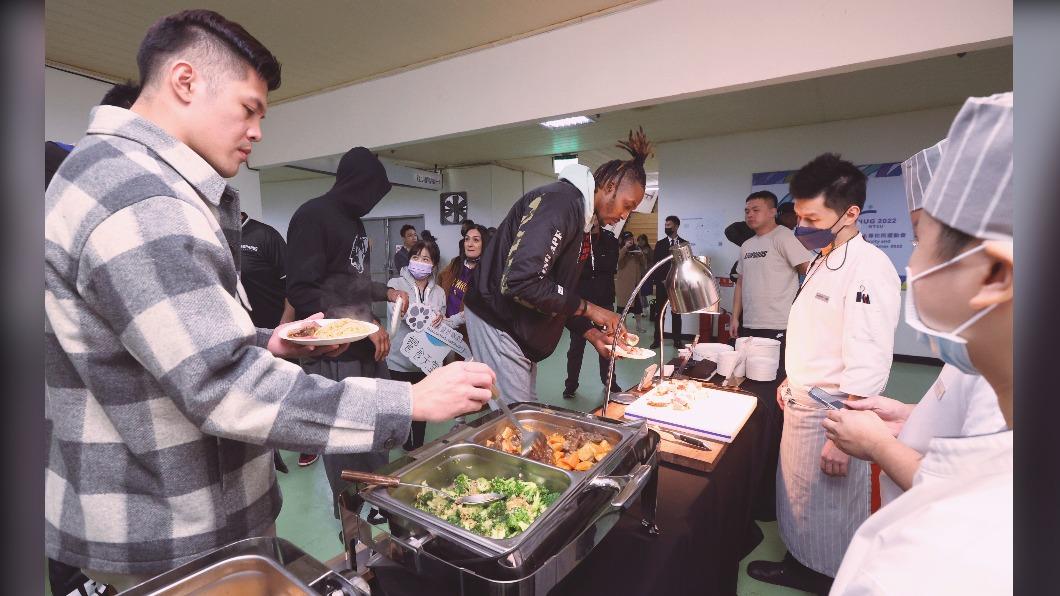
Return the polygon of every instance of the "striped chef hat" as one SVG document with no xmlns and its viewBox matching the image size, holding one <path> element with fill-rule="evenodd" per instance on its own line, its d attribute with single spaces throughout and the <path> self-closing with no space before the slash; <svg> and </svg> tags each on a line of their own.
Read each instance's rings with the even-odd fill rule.
<svg viewBox="0 0 1060 596">
<path fill-rule="evenodd" d="M 926 188 L 923 207 L 932 217 L 949 226 L 979 239 L 1011 241 L 1013 236 L 1013 94 L 1009 92 L 986 97 L 968 98 L 950 128 L 947 138 L 948 143 L 937 170 Z"/>
<path fill-rule="evenodd" d="M 905 186 L 907 202 L 910 212 L 923 208 L 924 193 L 935 171 L 937 171 L 946 145 L 946 139 L 943 140 L 932 146 L 922 150 L 910 157 L 902 163 L 902 175 Z"/>
</svg>

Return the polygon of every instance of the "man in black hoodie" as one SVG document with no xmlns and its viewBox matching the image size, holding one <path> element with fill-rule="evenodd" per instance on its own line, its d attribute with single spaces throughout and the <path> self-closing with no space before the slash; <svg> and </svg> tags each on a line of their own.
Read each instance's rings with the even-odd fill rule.
<svg viewBox="0 0 1060 596">
<path fill-rule="evenodd" d="M 356 342 L 336 358 L 306 359 L 301 363 L 306 372 L 337 380 L 349 377 L 390 378 L 385 361 L 390 345 L 385 326 L 376 319 L 371 308 L 374 301 L 395 301 L 402 296 L 402 313 L 408 304 L 408 295 L 371 279 L 369 240 L 361 219 L 392 189 L 382 163 L 365 147 L 355 147 L 341 158 L 333 187 L 328 192 L 301 205 L 293 215 L 288 230 L 287 273 L 287 296 L 298 321 L 302 313 L 324 312 L 326 318 L 349 318 L 377 323 L 381 328 L 366 341 Z M 323 456 L 325 470 L 335 498 L 348 483 L 339 478 L 342 469 L 371 471 L 387 463 L 390 446 L 379 452 Z"/>
<path fill-rule="evenodd" d="M 586 301 L 577 291 L 581 270 L 593 251 L 589 231 L 594 221 L 606 226 L 627 218 L 643 199 L 646 176 L 643 165 L 652 148 L 642 131 L 630 132 L 629 140 L 618 144 L 632 154 L 630 161 L 613 160 L 592 171 L 577 163 L 562 170 L 559 181 L 531 190 L 516 202 L 489 242 L 474 273 L 474 283 L 465 298 L 466 323 L 474 356 L 495 371 L 501 398 L 510 401 L 536 401 L 536 364 L 552 354 L 565 328 L 586 338 L 602 356 L 610 357 L 610 345 L 615 333 L 625 334 L 618 314 Z"/>
</svg>

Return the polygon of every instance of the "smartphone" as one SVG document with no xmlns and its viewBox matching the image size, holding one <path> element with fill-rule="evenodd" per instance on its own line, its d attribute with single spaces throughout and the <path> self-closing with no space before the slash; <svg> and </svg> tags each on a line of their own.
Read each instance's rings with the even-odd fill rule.
<svg viewBox="0 0 1060 596">
<path fill-rule="evenodd" d="M 809 396 L 820 404 L 829 409 L 839 410 L 847 407 L 843 400 L 849 395 L 840 391 L 838 394 L 832 394 L 823 390 L 816 386 L 809 389 Z"/>
</svg>

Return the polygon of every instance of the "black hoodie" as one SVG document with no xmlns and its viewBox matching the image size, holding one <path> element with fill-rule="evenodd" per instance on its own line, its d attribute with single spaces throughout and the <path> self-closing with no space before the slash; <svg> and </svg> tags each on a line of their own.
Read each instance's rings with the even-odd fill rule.
<svg viewBox="0 0 1060 596">
<path fill-rule="evenodd" d="M 580 307 L 581 297 L 577 292 L 578 282 L 592 247 L 585 241 L 585 207 L 581 191 L 567 180 L 560 181 L 532 190 L 517 201 L 483 250 L 483 255 L 474 273 L 474 280 L 465 298 L 465 306 L 489 325 L 506 332 L 516 341 L 528 359 L 537 363 L 551 355 L 559 341 L 565 327 L 581 336 L 593 325 L 589 319 L 572 314 Z"/>
<path fill-rule="evenodd" d="M 288 230 L 287 271 L 287 296 L 299 320 L 321 311 L 328 319 L 345 317 L 367 321 L 375 321 L 371 309 L 372 302 L 386 300 L 386 285 L 371 280 L 370 255 L 368 238 L 361 220 L 391 189 L 384 167 L 377 157 L 362 146 L 347 151 L 340 161 L 334 185 L 328 192 L 301 205 L 293 215 Z M 374 347 L 368 340 L 353 343 L 338 359 L 343 360 L 373 359 Z"/>
</svg>

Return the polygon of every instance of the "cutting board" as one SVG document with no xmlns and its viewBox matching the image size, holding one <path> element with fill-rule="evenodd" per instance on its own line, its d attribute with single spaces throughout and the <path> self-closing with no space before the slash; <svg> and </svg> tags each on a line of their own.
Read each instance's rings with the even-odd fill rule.
<svg viewBox="0 0 1060 596">
<path fill-rule="evenodd" d="M 690 402 L 691 408 L 687 410 L 675 410 L 669 406 L 659 407 L 649 405 L 647 396 L 640 397 L 626 408 L 624 415 L 628 418 L 639 418 L 677 429 L 682 429 L 708 437 L 719 442 L 731 443 L 757 406 L 758 400 L 755 396 L 709 388 L 699 389 L 698 397 Z"/>
</svg>

